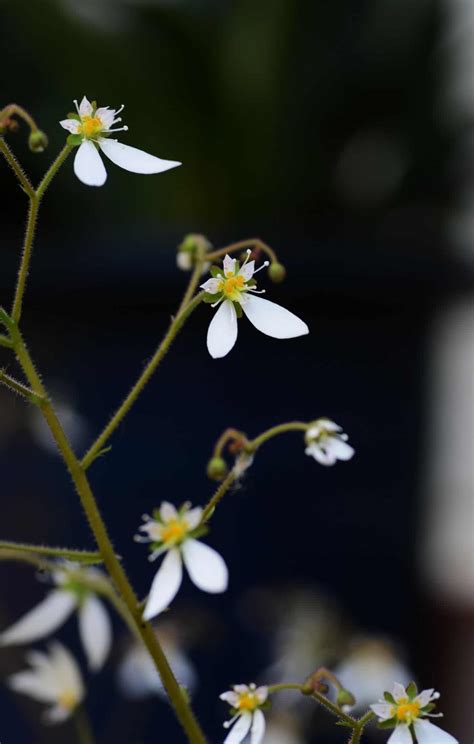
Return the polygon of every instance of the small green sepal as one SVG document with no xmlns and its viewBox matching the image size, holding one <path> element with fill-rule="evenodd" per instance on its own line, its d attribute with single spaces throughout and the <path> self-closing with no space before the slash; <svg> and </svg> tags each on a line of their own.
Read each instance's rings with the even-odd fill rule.
<svg viewBox="0 0 474 744">
<path fill-rule="evenodd" d="M 70 134 L 67 138 L 67 143 L 72 146 L 78 146 L 82 143 L 83 139 L 82 135 L 78 134 Z"/>
<path fill-rule="evenodd" d="M 386 691 L 385 691 L 383 695 L 385 700 L 388 702 L 392 704 L 395 704 L 395 700 L 393 696 L 390 692 Z"/>
<path fill-rule="evenodd" d="M 212 265 L 209 270 L 213 278 L 223 277 L 222 276 L 223 272 L 221 267 L 215 266 L 217 265 Z"/>
<path fill-rule="evenodd" d="M 378 728 L 383 729 L 390 729 L 394 728 L 397 724 L 397 720 L 395 716 L 393 718 L 383 721 L 379 721 L 377 725 L 378 725 Z"/>
<path fill-rule="evenodd" d="M 410 700 L 414 699 L 417 696 L 418 692 L 417 686 L 415 682 L 413 680 L 408 686 L 406 689 L 407 694 Z"/>
<path fill-rule="evenodd" d="M 212 304 L 216 302 L 216 298 L 218 297 L 218 293 L 214 294 L 211 294 L 207 292 L 206 291 L 203 295 L 202 301 L 207 304 Z"/>
</svg>

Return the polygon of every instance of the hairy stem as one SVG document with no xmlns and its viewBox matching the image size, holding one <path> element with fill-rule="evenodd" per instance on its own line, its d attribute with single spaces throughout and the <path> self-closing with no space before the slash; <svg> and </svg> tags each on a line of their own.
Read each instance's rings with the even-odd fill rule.
<svg viewBox="0 0 474 744">
<path fill-rule="evenodd" d="M 127 396 L 102 432 L 83 457 L 81 465 L 84 470 L 88 468 L 100 453 L 106 443 L 128 413 L 151 378 L 186 320 L 203 299 L 204 292 L 201 292 L 174 318 L 166 335 L 149 362 Z"/>
<path fill-rule="evenodd" d="M 35 192 L 34 188 L 2 136 L 0 136 L 0 151 L 4 156 L 7 162 L 14 172 L 23 189 L 30 198 L 35 197 Z"/>
<path fill-rule="evenodd" d="M 212 515 L 216 507 L 225 495 L 234 482 L 236 478 L 234 471 L 232 469 L 224 480 L 220 484 L 214 494 L 205 507 L 203 513 L 201 520 L 201 524 L 206 523 Z"/>
<path fill-rule="evenodd" d="M 259 250 L 267 254 L 271 262 L 278 262 L 277 256 L 273 249 L 261 240 L 258 238 L 250 238 L 230 244 L 215 251 L 210 252 L 206 255 L 206 259 L 212 261 L 234 252 L 241 251 L 251 248 Z"/>
<path fill-rule="evenodd" d="M 129 613 L 131 620 L 154 662 L 178 719 L 192 744 L 206 744 L 206 739 L 174 675 L 151 625 L 143 620 L 137 597 L 115 552 L 84 469 L 74 453 L 58 419 L 17 326 L 13 325 L 10 330 L 17 358 L 30 384 L 35 392 L 45 399 L 40 407 L 74 483 L 76 490 L 108 572 Z"/>
</svg>

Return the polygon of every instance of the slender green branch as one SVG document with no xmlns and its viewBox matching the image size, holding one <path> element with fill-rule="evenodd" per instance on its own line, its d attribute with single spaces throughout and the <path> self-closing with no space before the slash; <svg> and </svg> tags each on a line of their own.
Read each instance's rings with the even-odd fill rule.
<svg viewBox="0 0 474 744">
<path fill-rule="evenodd" d="M 50 561 L 37 555 L 28 553 L 20 550 L 8 549 L 0 548 L 0 561 L 7 561 L 25 563 L 29 564 L 42 571 L 52 572 L 57 570 L 57 565 L 54 561 Z"/>
<path fill-rule="evenodd" d="M 6 336 L 2 334 L 0 334 L 0 346 L 11 349 L 13 346 L 11 340 Z"/>
<path fill-rule="evenodd" d="M 29 388 L 8 375 L 2 370 L 0 370 L 0 383 L 8 387 L 29 401 L 37 405 L 40 405 L 43 399 L 38 396 L 34 391 Z"/>
<path fill-rule="evenodd" d="M 54 558 L 60 558 L 71 561 L 78 562 L 82 564 L 89 565 L 97 564 L 103 562 L 101 554 L 96 551 L 79 550 L 61 547 L 56 547 L 15 542 L 0 540 L 0 550 L 10 550 Z"/>
<path fill-rule="evenodd" d="M 205 293 L 201 292 L 195 296 L 182 312 L 174 318 L 162 342 L 125 399 L 102 432 L 84 456 L 81 462 L 81 466 L 85 471 L 89 467 L 103 449 L 106 443 L 128 413 L 151 378 L 180 330 L 189 316 L 201 302 Z"/>
<path fill-rule="evenodd" d="M 223 498 L 236 479 L 236 475 L 232 469 L 224 480 L 219 485 L 214 494 L 205 507 L 202 515 L 201 524 L 206 523 L 212 515 L 216 507 Z"/>
<path fill-rule="evenodd" d="M 188 305 L 192 299 L 201 278 L 205 258 L 203 250 L 201 246 L 198 253 L 192 274 L 178 310 L 176 316 L 180 315 Z"/>
<path fill-rule="evenodd" d="M 78 744 L 94 744 L 94 737 L 90 720 L 84 705 L 79 705 L 74 712 L 73 718 L 76 732 Z"/>
<path fill-rule="evenodd" d="M 206 259 L 212 261 L 231 253 L 245 250 L 249 248 L 260 250 L 268 255 L 272 263 L 277 263 L 278 259 L 276 253 L 268 245 L 258 238 L 249 238 L 251 239 L 242 240 L 231 244 L 215 251 L 210 252 L 206 255 Z"/>
<path fill-rule="evenodd" d="M 352 728 L 355 728 L 359 722 L 354 718 L 346 714 L 339 707 L 316 690 L 308 688 L 307 684 L 289 683 L 282 683 L 269 686 L 268 690 L 270 694 L 284 690 L 298 690 L 304 695 L 309 696 L 330 712 L 340 720 Z"/>
<path fill-rule="evenodd" d="M 18 323 L 21 317 L 23 300 L 31 260 L 34 237 L 40 203 L 45 191 L 55 175 L 73 148 L 66 144 L 48 170 L 41 182 L 37 190 L 29 194 L 30 203 L 27 223 L 20 266 L 18 274 L 14 300 L 11 313 L 11 316 L 14 322 Z"/>
<path fill-rule="evenodd" d="M 13 325 L 11 332 L 17 357 L 33 390 L 46 399 L 41 409 L 73 481 L 84 511 L 109 574 L 130 615 L 130 619 L 148 650 L 160 675 L 163 684 L 178 719 L 192 744 L 206 744 L 206 739 L 194 715 L 192 710 L 177 681 L 150 623 L 144 621 L 137 597 L 120 562 L 117 557 L 85 471 L 72 449 L 53 408 L 18 328 Z"/>
<path fill-rule="evenodd" d="M 6 142 L 2 136 L 0 136 L 0 151 L 4 156 L 6 160 L 14 172 L 23 189 L 30 198 L 34 198 L 35 194 L 34 188 L 26 175 Z"/>
<path fill-rule="evenodd" d="M 304 432 L 309 428 L 307 423 L 295 421 L 282 424 L 272 427 L 264 432 L 254 439 L 249 441 L 244 447 L 244 450 L 249 453 L 253 453 L 263 444 L 272 438 L 281 434 L 292 431 L 302 431 Z"/>
</svg>

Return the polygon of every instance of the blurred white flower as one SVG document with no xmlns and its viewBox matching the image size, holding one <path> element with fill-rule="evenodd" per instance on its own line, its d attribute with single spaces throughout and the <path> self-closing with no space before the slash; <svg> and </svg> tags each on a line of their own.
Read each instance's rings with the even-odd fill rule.
<svg viewBox="0 0 474 744">
<path fill-rule="evenodd" d="M 26 658 L 32 669 L 11 675 L 8 679 L 8 685 L 15 691 L 29 696 L 38 701 L 51 705 L 44 715 L 45 720 L 50 723 L 59 723 L 67 719 L 84 698 L 84 688 L 79 667 L 67 648 L 56 642 L 50 645 L 48 654 L 32 651 L 27 654 Z"/>
<path fill-rule="evenodd" d="M 130 698 L 140 698 L 155 695 L 167 699 L 167 695 L 155 666 L 143 644 L 133 642 L 126 651 L 118 667 L 118 683 L 123 694 Z M 196 687 L 197 677 L 194 667 L 174 637 L 160 628 L 159 639 L 171 667 L 179 683 L 191 694 Z"/>
<path fill-rule="evenodd" d="M 339 460 L 347 461 L 353 457 L 355 450 L 347 443 L 348 435 L 342 432 L 342 428 L 329 419 L 321 418 L 314 422 L 308 429 L 305 435 L 305 439 L 307 446 L 305 452 L 306 454 L 315 458 L 320 464 L 327 465 L 333 465 Z"/>
<path fill-rule="evenodd" d="M 369 706 L 382 723 L 393 722 L 394 730 L 388 740 L 387 744 L 413 744 L 412 728 L 419 744 L 459 744 L 455 738 L 425 719 L 430 716 L 437 716 L 441 714 L 432 714 L 431 710 L 435 707 L 432 703 L 441 696 L 433 689 L 427 689 L 418 694 L 415 685 L 411 683 L 406 689 L 401 683 L 395 683 L 392 693 L 385 693 L 385 699 Z"/>
<path fill-rule="evenodd" d="M 80 578 L 96 580 L 103 575 L 94 568 L 82 568 L 75 564 L 67 563 L 52 574 L 56 587 L 35 607 L 0 635 L 0 646 L 28 644 L 51 635 L 77 610 L 78 615 L 79 631 L 90 669 L 96 672 L 102 667 L 110 651 L 112 640 L 112 629 L 108 614 L 103 604 Z"/>
<path fill-rule="evenodd" d="M 74 162 L 74 171 L 79 180 L 88 186 L 102 186 L 107 178 L 107 173 L 99 153 L 99 149 L 115 164 L 128 171 L 141 174 L 153 174 L 162 172 L 180 165 L 180 162 L 160 159 L 141 150 L 120 143 L 108 135 L 129 129 L 125 126 L 111 128 L 122 121 L 118 115 L 124 107 L 116 110 L 105 107 L 98 107 L 84 96 L 80 105 L 75 101 L 77 113 L 60 122 L 61 126 L 69 132 L 72 137 L 72 144 L 79 145 Z"/>
<path fill-rule="evenodd" d="M 255 261 L 248 261 L 252 251 L 248 250 L 246 259 L 241 268 L 238 261 L 226 255 L 223 264 L 223 270 L 215 270 L 213 277 L 200 286 L 215 300 L 211 307 L 220 306 L 209 326 L 207 337 L 207 346 L 212 358 L 220 358 L 225 356 L 231 351 L 237 339 L 238 331 L 237 319 L 243 312 L 254 326 L 261 332 L 274 338 L 285 339 L 296 337 L 310 333 L 307 325 L 295 315 L 275 303 L 255 296 L 264 292 L 256 289 L 256 283 L 253 277 L 260 270 L 270 264 L 267 260 L 259 269 L 255 271 Z"/>
<path fill-rule="evenodd" d="M 223 744 L 240 744 L 250 731 L 250 744 L 261 744 L 265 734 L 265 719 L 261 707 L 266 701 L 268 697 L 268 688 L 263 686 L 257 688 L 255 684 L 233 686 L 232 690 L 222 693 L 219 698 L 231 706 L 233 716 L 231 720 L 224 723 L 224 728 L 232 728 L 226 739 Z"/>
<path fill-rule="evenodd" d="M 269 743 L 274 744 L 304 744 L 304 740 L 301 735 L 299 717 L 294 719 L 286 714 L 280 712 L 276 714 L 273 711 L 267 719 L 266 736 Z"/>
<path fill-rule="evenodd" d="M 144 515 L 145 523 L 138 528 L 147 535 L 136 535 L 136 541 L 151 543 L 152 549 L 149 561 L 167 553 L 153 581 L 143 615 L 145 620 L 150 620 L 167 608 L 176 595 L 182 583 L 183 562 L 192 581 L 199 589 L 211 593 L 221 593 L 227 589 L 228 581 L 228 570 L 222 557 L 213 549 L 193 537 L 201 522 L 203 511 L 200 507 L 191 509 L 189 504 L 185 504 L 178 512 L 171 503 L 163 502 L 154 519 Z"/>
<path fill-rule="evenodd" d="M 409 671 L 396 657 L 388 644 L 378 640 L 366 639 L 355 644 L 353 649 L 347 657 L 334 669 L 334 673 L 345 689 L 349 690 L 356 697 L 356 704 L 354 710 L 365 711 L 370 703 L 392 684 L 393 679 L 398 679 L 407 685 L 411 678 Z"/>
</svg>

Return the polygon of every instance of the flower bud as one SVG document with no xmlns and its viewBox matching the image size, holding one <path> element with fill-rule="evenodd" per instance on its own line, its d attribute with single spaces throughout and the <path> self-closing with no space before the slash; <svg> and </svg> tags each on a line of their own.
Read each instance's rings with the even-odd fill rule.
<svg viewBox="0 0 474 744">
<path fill-rule="evenodd" d="M 228 467 L 225 461 L 222 457 L 214 457 L 208 462 L 207 469 L 207 473 L 208 477 L 212 480 L 218 481 L 222 481 L 226 477 L 228 473 Z"/>
<path fill-rule="evenodd" d="M 48 138 L 46 134 L 40 130 L 37 130 L 30 133 L 28 141 L 29 147 L 32 152 L 38 153 L 43 152 L 46 148 L 48 144 Z"/>
<path fill-rule="evenodd" d="M 198 234 L 188 234 L 178 246 L 177 249 L 177 261 L 178 267 L 184 270 L 188 270 L 192 268 L 195 257 L 199 254 L 203 255 L 209 251 L 212 247 L 212 246 L 205 236 Z"/>
<path fill-rule="evenodd" d="M 346 706 L 353 707 L 357 701 L 351 692 L 343 688 L 338 690 L 336 702 L 338 706 L 342 708 Z"/>
<path fill-rule="evenodd" d="M 271 281 L 275 283 L 279 283 L 283 282 L 286 276 L 286 269 L 281 263 L 277 262 L 272 262 L 269 267 L 268 272 Z"/>
</svg>

